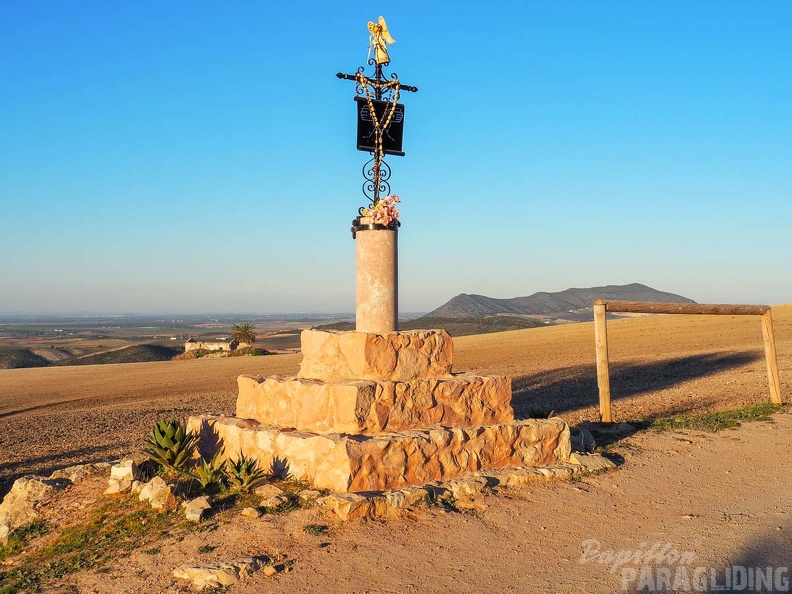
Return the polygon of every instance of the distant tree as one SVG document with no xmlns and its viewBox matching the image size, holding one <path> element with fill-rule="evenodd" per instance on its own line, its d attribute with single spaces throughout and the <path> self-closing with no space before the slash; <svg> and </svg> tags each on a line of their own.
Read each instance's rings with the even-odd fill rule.
<svg viewBox="0 0 792 594">
<path fill-rule="evenodd" d="M 242 343 L 246 343 L 250 344 L 254 343 L 256 339 L 256 335 L 252 326 L 246 322 L 242 324 L 235 324 L 232 329 L 232 339 Z"/>
</svg>

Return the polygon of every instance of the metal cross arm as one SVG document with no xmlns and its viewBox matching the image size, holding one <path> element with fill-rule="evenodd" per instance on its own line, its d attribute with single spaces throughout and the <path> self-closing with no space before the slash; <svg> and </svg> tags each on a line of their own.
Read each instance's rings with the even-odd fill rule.
<svg viewBox="0 0 792 594">
<path fill-rule="evenodd" d="M 354 75 L 342 73 L 336 73 L 337 78 L 345 80 L 358 81 L 358 78 Z M 415 86 L 405 85 L 400 83 L 400 90 L 412 92 L 417 92 L 419 88 Z M 366 81 L 367 81 L 371 84 L 384 82 L 380 81 L 366 77 Z"/>
</svg>

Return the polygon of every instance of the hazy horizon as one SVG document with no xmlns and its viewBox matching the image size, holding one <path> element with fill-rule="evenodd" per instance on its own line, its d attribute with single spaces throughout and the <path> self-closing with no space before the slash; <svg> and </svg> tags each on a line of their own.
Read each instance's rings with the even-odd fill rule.
<svg viewBox="0 0 792 594">
<path fill-rule="evenodd" d="M 210 317 L 214 316 L 227 317 L 280 317 L 301 316 L 305 317 L 316 316 L 324 318 L 347 318 L 355 316 L 355 310 L 345 311 L 316 310 L 312 311 L 226 311 L 222 310 L 212 311 L 103 311 L 99 310 L 93 311 L 0 311 L 0 319 L 19 317 L 133 317 L 152 317 L 156 316 L 169 317 L 179 316 L 194 317 Z M 421 316 L 445 304 L 457 294 L 429 309 L 399 312 L 399 318 L 409 318 Z M 792 301 L 782 302 L 757 301 L 753 302 L 738 303 L 777 306 L 792 303 Z M 527 294 L 505 297 L 485 296 L 497 299 L 508 299 L 531 296 Z M 680 295 L 692 299 L 698 303 L 714 303 L 697 300 L 689 295 Z M 736 301 L 721 301 L 717 303 L 738 304 Z M 663 292 L 664 288 L 650 287 Z M 566 287 L 569 288 L 583 288 L 581 287 Z"/>
</svg>

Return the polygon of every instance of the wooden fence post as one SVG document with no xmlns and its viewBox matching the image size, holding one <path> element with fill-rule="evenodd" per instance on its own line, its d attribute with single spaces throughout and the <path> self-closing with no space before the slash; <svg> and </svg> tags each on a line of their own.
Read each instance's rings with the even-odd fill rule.
<svg viewBox="0 0 792 594">
<path fill-rule="evenodd" d="M 672 303 L 625 301 L 609 301 L 598 299 L 593 304 L 596 352 L 597 375 L 601 422 L 612 423 L 612 419 L 606 320 L 606 311 L 618 312 L 665 314 L 738 315 L 761 315 L 763 338 L 771 402 L 778 405 L 782 404 L 781 390 L 774 339 L 771 308 L 766 305 L 700 304 L 692 303 Z"/>
<path fill-rule="evenodd" d="M 780 381 L 778 371 L 773 330 L 771 309 L 761 316 L 767 371 L 771 401 L 775 404 L 782 404 L 780 385 Z"/>
<path fill-rule="evenodd" d="M 595 302 L 593 307 L 594 311 L 595 344 L 596 352 L 597 379 L 599 394 L 600 416 L 600 421 L 604 423 L 612 423 L 611 406 L 611 400 L 609 376 L 608 346 L 607 341 L 606 310 L 606 303 Z"/>
</svg>

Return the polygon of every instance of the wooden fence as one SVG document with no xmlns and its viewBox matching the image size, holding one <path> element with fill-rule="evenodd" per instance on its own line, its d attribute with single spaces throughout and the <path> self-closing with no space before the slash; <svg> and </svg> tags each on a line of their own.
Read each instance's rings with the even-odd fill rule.
<svg viewBox="0 0 792 594">
<path fill-rule="evenodd" d="M 776 404 L 782 404 L 773 330 L 771 308 L 764 305 L 730 305 L 662 303 L 646 302 L 596 300 L 594 304 L 594 318 L 597 376 L 601 422 L 609 423 L 612 421 L 606 316 L 606 312 L 676 314 L 731 315 L 757 315 L 761 316 L 767 371 L 771 401 Z"/>
</svg>

